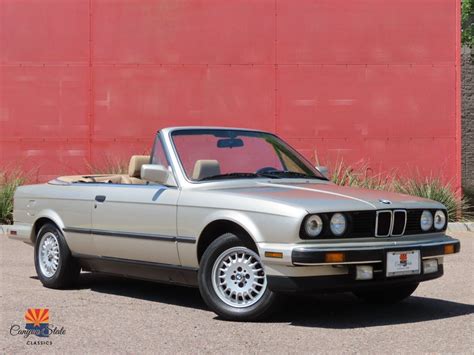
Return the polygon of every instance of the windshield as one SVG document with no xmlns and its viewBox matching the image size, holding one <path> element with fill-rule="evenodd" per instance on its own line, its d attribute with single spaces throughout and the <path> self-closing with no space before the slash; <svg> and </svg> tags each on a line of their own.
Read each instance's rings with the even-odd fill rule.
<svg viewBox="0 0 474 355">
<path fill-rule="evenodd" d="M 212 129 L 184 129 L 172 132 L 171 137 L 187 178 L 192 181 L 204 181 L 208 180 L 263 177 L 270 178 L 307 178 L 328 180 L 310 164 L 310 163 L 292 148 L 275 136 L 269 133 L 238 130 Z"/>
</svg>

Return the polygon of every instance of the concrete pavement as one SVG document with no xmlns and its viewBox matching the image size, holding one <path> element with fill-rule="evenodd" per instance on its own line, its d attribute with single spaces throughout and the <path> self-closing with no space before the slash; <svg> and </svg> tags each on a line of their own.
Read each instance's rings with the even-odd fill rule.
<svg viewBox="0 0 474 355">
<path fill-rule="evenodd" d="M 365 305 L 349 294 L 290 298 L 280 312 L 267 321 L 260 323 L 239 323 L 223 321 L 207 309 L 196 289 L 158 284 L 100 275 L 82 274 L 78 288 L 71 290 L 52 290 L 44 288 L 36 277 L 33 262 L 33 247 L 0 236 L 0 298 L 1 304 L 0 353 L 51 352 L 74 354 L 93 353 L 223 353 L 257 353 L 335 352 L 406 353 L 420 352 L 439 353 L 472 353 L 474 346 L 474 233 L 455 233 L 462 241 L 462 253 L 445 259 L 445 277 L 421 284 L 412 298 L 398 305 L 387 307 Z M 50 324 L 64 329 L 66 333 L 45 338 L 14 336 L 10 334 L 11 327 L 17 324 L 24 328 L 24 312 L 31 307 L 49 307 Z M 33 344 L 46 338 L 53 344 Z"/>
</svg>

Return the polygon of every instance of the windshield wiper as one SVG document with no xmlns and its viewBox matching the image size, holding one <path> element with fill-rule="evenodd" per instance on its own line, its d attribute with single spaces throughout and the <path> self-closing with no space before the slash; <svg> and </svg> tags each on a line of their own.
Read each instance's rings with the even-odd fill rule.
<svg viewBox="0 0 474 355">
<path fill-rule="evenodd" d="M 305 173 L 290 171 L 282 171 L 279 170 L 275 171 L 270 171 L 265 173 L 266 175 L 270 175 L 277 176 L 281 178 L 303 178 L 316 179 L 323 180 L 327 181 L 328 179 L 327 178 L 314 175 L 310 175 Z"/>
<path fill-rule="evenodd" d="M 213 180 L 225 179 L 242 178 L 259 178 L 263 177 L 276 179 L 280 178 L 279 176 L 275 176 L 267 173 L 259 173 L 239 172 L 235 172 L 233 173 L 221 174 L 217 175 L 209 176 L 199 179 L 198 181 Z"/>
</svg>

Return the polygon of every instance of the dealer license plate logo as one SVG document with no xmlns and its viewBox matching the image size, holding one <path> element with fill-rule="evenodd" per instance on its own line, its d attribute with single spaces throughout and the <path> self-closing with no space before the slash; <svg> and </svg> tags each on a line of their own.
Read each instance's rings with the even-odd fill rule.
<svg viewBox="0 0 474 355">
<path fill-rule="evenodd" d="M 387 277 L 420 274 L 420 263 L 421 265 L 420 250 L 412 250 L 410 251 L 393 251 L 387 253 L 387 264 L 386 273 Z"/>
</svg>

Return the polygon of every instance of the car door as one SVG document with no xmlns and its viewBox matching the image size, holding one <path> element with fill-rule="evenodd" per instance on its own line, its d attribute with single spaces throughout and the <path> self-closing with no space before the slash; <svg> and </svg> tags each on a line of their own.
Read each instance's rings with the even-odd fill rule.
<svg viewBox="0 0 474 355">
<path fill-rule="evenodd" d="M 44 209 L 50 211 L 55 211 L 64 224 L 63 231 L 69 248 L 74 255 L 86 255 L 93 256 L 98 254 L 90 231 L 91 225 L 91 212 L 93 205 L 93 197 L 95 193 L 93 186 L 89 186 L 81 183 L 66 184 L 51 183 L 43 186 L 46 190 L 44 195 L 50 197 L 37 202 L 36 209 Z M 35 205 L 37 200 L 29 200 L 29 206 Z"/>
<path fill-rule="evenodd" d="M 92 211 L 92 232 L 95 244 L 99 255 L 104 257 L 166 264 L 179 265 L 176 239 L 176 223 L 177 203 L 179 192 L 178 188 L 155 185 L 104 184 L 100 190 L 100 194 L 96 195 Z"/>
</svg>

